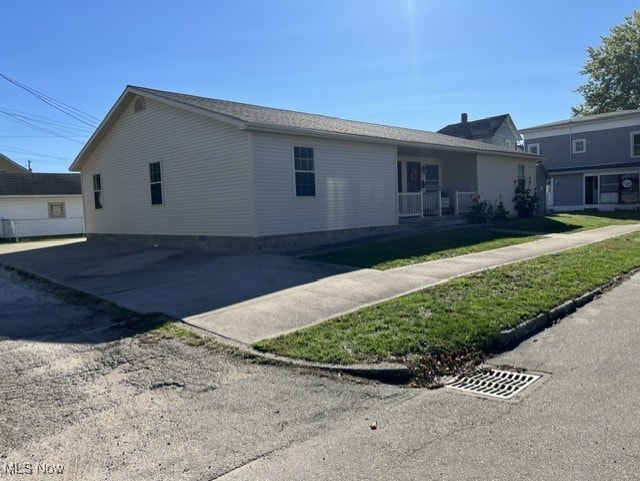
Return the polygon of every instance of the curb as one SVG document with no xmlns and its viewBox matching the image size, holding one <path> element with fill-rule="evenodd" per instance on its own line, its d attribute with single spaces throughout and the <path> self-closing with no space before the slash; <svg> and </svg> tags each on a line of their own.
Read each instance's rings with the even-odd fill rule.
<svg viewBox="0 0 640 481">
<path fill-rule="evenodd" d="M 549 327 L 563 319 L 600 296 L 608 290 L 618 285 L 622 282 L 640 271 L 640 267 L 631 270 L 625 274 L 612 279 L 602 286 L 596 288 L 578 297 L 563 303 L 532 318 L 526 320 L 510 329 L 504 330 L 499 333 L 495 341 L 495 351 L 500 352 L 510 349 L 537 333 Z"/>
</svg>

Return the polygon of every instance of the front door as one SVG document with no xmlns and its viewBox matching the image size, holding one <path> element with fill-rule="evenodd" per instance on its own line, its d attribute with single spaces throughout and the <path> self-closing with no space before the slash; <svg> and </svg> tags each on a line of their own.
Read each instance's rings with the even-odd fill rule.
<svg viewBox="0 0 640 481">
<path fill-rule="evenodd" d="M 422 185 L 424 213 L 426 215 L 439 215 L 440 211 L 439 186 L 439 166 L 436 164 L 423 164 L 423 170 Z"/>
</svg>

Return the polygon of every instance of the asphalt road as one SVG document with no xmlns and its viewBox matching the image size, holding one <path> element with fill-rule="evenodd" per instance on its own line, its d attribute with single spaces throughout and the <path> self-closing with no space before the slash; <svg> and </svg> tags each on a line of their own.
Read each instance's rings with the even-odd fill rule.
<svg viewBox="0 0 640 481">
<path fill-rule="evenodd" d="M 149 333 L 133 335 L 109 311 L 73 304 L 37 283 L 0 268 L 0 478 L 91 480 L 167 479 L 190 480 L 410 479 L 485 480 L 633 480 L 640 479 L 640 392 L 638 346 L 640 339 L 640 275 L 635 277 L 558 324 L 491 362 L 522 367 L 545 373 L 545 378 L 514 401 L 506 402 L 460 394 L 444 389 L 431 391 L 364 382 L 302 370 L 254 363 L 231 355 L 160 339 Z M 28 470 L 60 468 L 65 474 L 28 475 Z"/>
</svg>

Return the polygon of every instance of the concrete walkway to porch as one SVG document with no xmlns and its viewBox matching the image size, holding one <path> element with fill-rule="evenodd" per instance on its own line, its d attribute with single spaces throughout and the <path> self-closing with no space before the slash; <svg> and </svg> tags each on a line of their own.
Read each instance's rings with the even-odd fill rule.
<svg viewBox="0 0 640 481">
<path fill-rule="evenodd" d="M 245 344 L 297 330 L 354 310 L 450 280 L 456 277 L 600 241 L 640 230 L 640 224 L 610 226 L 572 234 L 552 234 L 528 243 L 383 271 L 368 269 L 353 269 L 303 260 L 292 256 L 272 254 L 224 255 L 200 251 L 133 246 L 77 241 L 52 241 L 40 246 L 38 242 L 21 244 L 0 244 L 0 264 L 20 269 L 69 287 L 106 299 L 138 312 L 163 312 L 222 337 Z"/>
</svg>

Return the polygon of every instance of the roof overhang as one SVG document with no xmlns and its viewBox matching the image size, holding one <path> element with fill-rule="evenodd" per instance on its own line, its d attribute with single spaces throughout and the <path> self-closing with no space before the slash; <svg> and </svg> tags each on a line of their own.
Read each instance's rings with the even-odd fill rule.
<svg viewBox="0 0 640 481">
<path fill-rule="evenodd" d="M 504 149 L 485 149 L 462 146 L 451 146 L 443 144 L 414 141 L 404 141 L 380 137 L 305 129 L 299 129 L 288 127 L 280 127 L 267 124 L 247 123 L 246 130 L 280 134 L 285 134 L 356 142 L 363 143 L 381 144 L 397 147 L 412 147 L 444 152 L 451 153 L 460 153 L 494 155 L 508 157 L 515 157 L 523 159 L 541 161 L 542 157 L 521 151 Z"/>
</svg>

